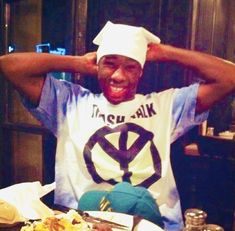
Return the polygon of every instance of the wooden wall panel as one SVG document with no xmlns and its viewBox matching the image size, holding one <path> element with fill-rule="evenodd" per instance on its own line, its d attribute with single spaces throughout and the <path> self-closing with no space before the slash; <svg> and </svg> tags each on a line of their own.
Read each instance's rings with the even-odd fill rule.
<svg viewBox="0 0 235 231">
<path fill-rule="evenodd" d="M 228 29 L 227 38 L 228 38 L 226 50 L 227 51 L 227 55 L 226 55 L 229 60 L 235 63 L 235 1 L 231 0 L 229 6 L 229 12 L 228 19 L 229 17 L 228 25 Z"/>
<path fill-rule="evenodd" d="M 197 21 L 195 39 L 195 49 L 201 51 L 213 54 L 221 57 L 225 57 L 226 46 L 227 38 L 227 28 L 229 17 L 227 17 L 228 13 L 229 1 L 215 0 L 202 0 L 197 3 L 198 4 Z"/>
<path fill-rule="evenodd" d="M 36 44 L 41 42 L 41 1 L 37 0 L 25 0 L 23 1 L 15 1 L 11 5 L 11 14 L 10 35 L 10 39 L 9 43 L 15 45 L 17 51 L 35 51 L 35 46 Z"/>
<path fill-rule="evenodd" d="M 42 8 L 41 1 L 35 0 L 27 0 L 23 1 L 16 1 L 10 4 L 10 15 L 9 34 L 8 45 L 14 45 L 17 52 L 24 52 L 35 51 L 35 45 L 41 42 L 41 12 Z M 7 105 L 6 112 L 5 122 L 23 123 L 32 124 L 39 124 L 37 120 L 32 117 L 25 109 L 20 102 L 18 93 L 9 85 L 9 86 L 6 85 L 6 104 Z"/>
<path fill-rule="evenodd" d="M 12 161 L 13 183 L 17 183 L 26 181 L 38 181 L 43 182 L 43 166 L 42 145 L 42 139 L 41 135 L 38 135 L 21 132 L 12 132 Z"/>
</svg>

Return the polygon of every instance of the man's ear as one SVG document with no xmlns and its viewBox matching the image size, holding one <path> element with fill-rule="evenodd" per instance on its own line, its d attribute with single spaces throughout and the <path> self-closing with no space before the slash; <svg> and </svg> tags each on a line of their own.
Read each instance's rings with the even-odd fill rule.
<svg viewBox="0 0 235 231">
<path fill-rule="evenodd" d="M 140 73 L 139 78 L 142 78 L 143 74 L 143 68 L 141 68 L 141 72 Z"/>
<path fill-rule="evenodd" d="M 156 53 L 158 48 L 158 44 L 150 43 L 149 43 L 147 47 L 146 57 L 146 61 L 155 61 L 156 59 Z"/>
</svg>

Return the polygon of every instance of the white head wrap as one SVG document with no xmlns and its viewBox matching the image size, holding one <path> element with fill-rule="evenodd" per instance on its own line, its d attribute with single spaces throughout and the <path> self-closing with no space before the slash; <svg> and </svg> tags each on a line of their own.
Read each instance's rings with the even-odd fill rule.
<svg viewBox="0 0 235 231">
<path fill-rule="evenodd" d="M 115 24 L 109 21 L 106 24 L 93 41 L 94 44 L 99 45 L 97 52 L 97 62 L 99 62 L 100 58 L 106 55 L 112 55 L 110 54 L 118 55 L 122 55 L 133 59 L 137 61 L 141 64 L 143 68 L 146 58 L 147 47 L 149 43 L 160 43 L 160 39 L 156 36 L 142 27 L 138 27 L 121 24 Z"/>
</svg>

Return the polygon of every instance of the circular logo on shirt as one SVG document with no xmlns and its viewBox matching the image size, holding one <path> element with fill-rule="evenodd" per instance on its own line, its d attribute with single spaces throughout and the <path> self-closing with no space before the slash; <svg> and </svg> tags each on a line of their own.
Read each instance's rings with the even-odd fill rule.
<svg viewBox="0 0 235 231">
<path fill-rule="evenodd" d="M 122 124 L 114 128 L 104 127 L 96 131 L 90 138 L 84 148 L 84 157 L 87 168 L 93 179 L 96 183 L 107 182 L 114 185 L 115 184 L 122 181 L 130 182 L 131 184 L 145 187 L 149 187 L 159 179 L 161 178 L 161 160 L 157 149 L 153 141 L 153 134 L 145 129 L 133 123 L 125 123 L 127 124 Z"/>
</svg>

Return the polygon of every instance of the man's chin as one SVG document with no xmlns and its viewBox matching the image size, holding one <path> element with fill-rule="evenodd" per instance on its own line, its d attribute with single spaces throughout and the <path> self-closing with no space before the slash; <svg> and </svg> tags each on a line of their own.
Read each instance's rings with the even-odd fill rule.
<svg viewBox="0 0 235 231">
<path fill-rule="evenodd" d="M 115 105 L 120 104 L 120 103 L 129 101 L 133 99 L 134 97 L 131 98 L 127 97 L 112 97 L 108 96 L 108 98 L 106 95 L 106 98 L 110 103 Z"/>
<path fill-rule="evenodd" d="M 106 99 L 111 103 L 114 104 L 118 104 L 124 101 L 126 101 L 126 99 L 125 95 L 121 94 L 105 94 Z"/>
<path fill-rule="evenodd" d="M 116 99 L 112 98 L 107 98 L 108 101 L 112 104 L 116 105 L 121 103 L 122 102 L 127 101 L 123 99 L 118 99 L 114 98 Z"/>
</svg>

